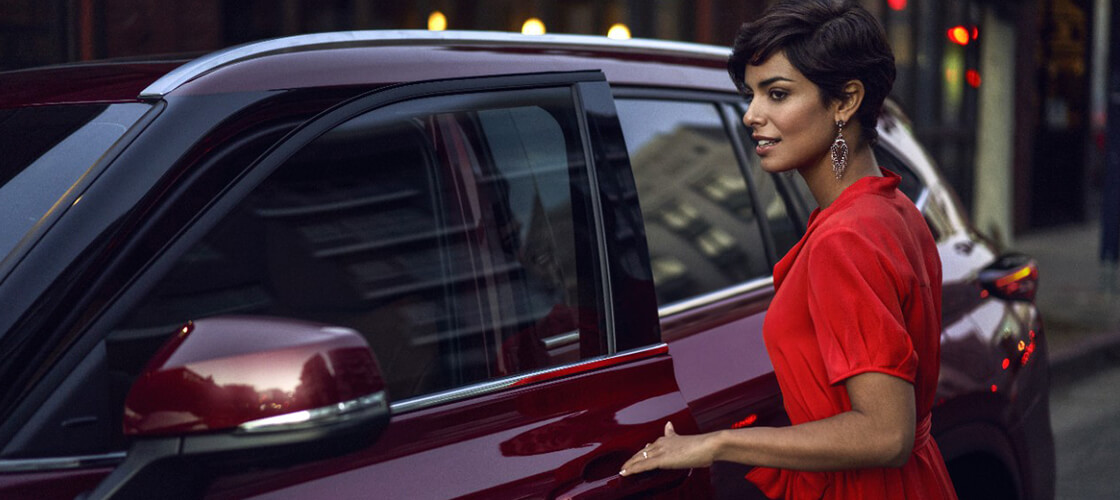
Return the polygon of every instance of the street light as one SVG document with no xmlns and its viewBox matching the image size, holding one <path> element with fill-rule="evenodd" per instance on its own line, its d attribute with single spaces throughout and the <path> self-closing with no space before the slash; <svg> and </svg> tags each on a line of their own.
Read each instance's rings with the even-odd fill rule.
<svg viewBox="0 0 1120 500">
<path fill-rule="evenodd" d="M 630 31 L 626 25 L 621 23 L 617 23 L 610 27 L 607 33 L 608 38 L 615 39 L 630 39 L 631 35 Z"/>
<path fill-rule="evenodd" d="M 523 24 L 521 32 L 526 35 L 542 35 L 546 33 L 546 29 L 544 23 L 539 19 L 534 17 L 527 20 Z"/>
<path fill-rule="evenodd" d="M 434 11 L 429 15 L 428 22 L 428 30 L 433 31 L 443 31 L 447 29 L 447 18 L 441 11 Z"/>
</svg>

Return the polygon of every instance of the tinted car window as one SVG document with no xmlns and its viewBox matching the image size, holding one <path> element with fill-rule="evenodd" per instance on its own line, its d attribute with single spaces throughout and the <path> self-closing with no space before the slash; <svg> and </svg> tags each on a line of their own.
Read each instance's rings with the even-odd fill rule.
<svg viewBox="0 0 1120 500">
<path fill-rule="evenodd" d="M 754 204 L 717 108 L 709 103 L 640 99 L 619 99 L 617 107 L 633 170 L 646 229 L 659 306 L 719 290 L 769 273 L 769 265 Z"/>
<path fill-rule="evenodd" d="M 10 252 L 24 235 L 70 188 L 151 106 L 144 104 L 116 104 L 112 105 L 89 105 L 47 106 L 0 110 L 0 135 L 3 139 L 4 150 L 0 157 L 0 205 L 5 215 L 0 220 L 0 260 Z"/>
<path fill-rule="evenodd" d="M 191 319 L 230 313 L 267 314 L 355 328 L 367 338 L 377 357 L 394 401 L 605 354 L 604 343 L 594 327 L 580 328 L 581 319 L 598 317 L 580 304 L 598 304 L 601 297 L 580 297 L 579 280 L 600 280 L 599 271 L 582 260 L 597 248 L 592 239 L 576 236 L 577 227 L 587 227 L 586 196 L 573 198 L 573 190 L 586 191 L 586 175 L 572 175 L 585 168 L 582 145 L 569 89 L 557 89 L 428 98 L 383 108 L 352 119 L 315 140 L 274 173 L 184 257 L 128 322 L 125 331 L 162 328 Z"/>
<path fill-rule="evenodd" d="M 732 121 L 732 125 L 739 137 L 740 141 L 748 150 L 745 157 L 746 169 L 749 173 L 754 192 L 759 201 L 759 205 L 764 213 L 775 248 L 775 259 L 780 259 L 797 241 L 802 235 L 801 229 L 795 218 L 796 211 L 792 209 L 792 201 L 797 195 L 783 193 L 781 189 L 788 189 L 786 185 L 776 182 L 776 174 L 770 174 L 764 171 L 759 164 L 758 156 L 752 152 L 754 143 L 750 136 L 750 129 L 743 125 L 740 119 L 745 111 L 743 107 L 737 107 L 737 113 Z"/>
</svg>

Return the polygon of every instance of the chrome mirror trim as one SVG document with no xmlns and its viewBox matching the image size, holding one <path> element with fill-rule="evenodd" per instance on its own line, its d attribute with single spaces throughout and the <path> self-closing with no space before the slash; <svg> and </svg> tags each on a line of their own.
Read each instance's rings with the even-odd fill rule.
<svg viewBox="0 0 1120 500">
<path fill-rule="evenodd" d="M 383 391 L 352 400 L 318 408 L 273 416 L 246 422 L 236 428 L 235 434 L 254 434 L 295 430 L 330 424 L 374 414 L 388 412 L 388 404 Z"/>
<path fill-rule="evenodd" d="M 693 43 L 646 39 L 615 40 L 600 36 L 580 35 L 538 35 L 532 36 L 506 32 L 474 31 L 380 30 L 323 33 L 292 36 L 254 42 L 232 47 L 197 58 L 169 72 L 151 84 L 140 93 L 139 99 L 159 99 L 187 82 L 228 65 L 269 55 L 319 49 L 384 45 L 485 44 L 501 43 L 522 46 L 549 46 L 579 48 L 607 48 L 643 52 L 667 52 L 722 59 L 726 59 L 730 53 L 730 48 Z"/>
</svg>

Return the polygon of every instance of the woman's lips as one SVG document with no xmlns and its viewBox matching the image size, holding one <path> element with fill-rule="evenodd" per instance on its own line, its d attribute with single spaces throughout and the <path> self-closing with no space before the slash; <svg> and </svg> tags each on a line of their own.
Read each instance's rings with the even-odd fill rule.
<svg viewBox="0 0 1120 500">
<path fill-rule="evenodd" d="M 780 141 L 779 139 L 759 139 L 755 149 L 757 154 L 761 156 L 771 151 Z"/>
</svg>

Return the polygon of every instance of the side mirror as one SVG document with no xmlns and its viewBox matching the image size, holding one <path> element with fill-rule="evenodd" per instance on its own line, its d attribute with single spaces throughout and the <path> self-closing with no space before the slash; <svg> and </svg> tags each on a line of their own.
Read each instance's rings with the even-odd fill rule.
<svg viewBox="0 0 1120 500">
<path fill-rule="evenodd" d="M 376 362 L 364 338 L 351 329 L 276 318 L 228 316 L 189 322 L 161 347 L 133 385 L 125 403 L 124 434 L 135 438 L 125 461 L 88 495 L 87 499 L 198 497 L 206 487 L 206 472 L 224 467 L 290 464 L 343 454 L 371 443 L 388 423 L 389 411 L 385 387 Z"/>
</svg>

